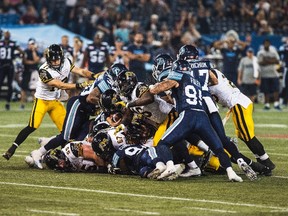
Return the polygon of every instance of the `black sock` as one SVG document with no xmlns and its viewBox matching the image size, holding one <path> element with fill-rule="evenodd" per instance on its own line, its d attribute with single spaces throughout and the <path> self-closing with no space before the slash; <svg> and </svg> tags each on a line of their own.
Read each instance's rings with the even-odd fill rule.
<svg viewBox="0 0 288 216">
<path fill-rule="evenodd" d="M 24 128 L 19 132 L 19 133 L 14 142 L 15 144 L 16 142 L 16 145 L 20 146 L 32 132 L 34 132 L 36 129 L 29 126 L 28 126 Z"/>
<path fill-rule="evenodd" d="M 266 153 L 263 146 L 258 139 L 254 136 L 251 140 L 247 142 L 246 140 L 245 142 L 248 147 L 252 152 L 254 154 L 260 156 L 264 155 Z"/>
</svg>

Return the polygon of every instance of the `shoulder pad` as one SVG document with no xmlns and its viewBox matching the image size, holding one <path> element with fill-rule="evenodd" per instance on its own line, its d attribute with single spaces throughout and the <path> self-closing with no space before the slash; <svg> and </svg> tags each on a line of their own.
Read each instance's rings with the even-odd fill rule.
<svg viewBox="0 0 288 216">
<path fill-rule="evenodd" d="M 146 84 L 142 83 L 141 83 L 137 85 L 136 90 L 136 97 L 140 98 L 143 94 L 149 90 L 149 88 Z"/>
<path fill-rule="evenodd" d="M 53 79 L 51 75 L 48 71 L 44 69 L 40 69 L 39 72 L 39 77 L 42 82 L 47 83 Z"/>
</svg>

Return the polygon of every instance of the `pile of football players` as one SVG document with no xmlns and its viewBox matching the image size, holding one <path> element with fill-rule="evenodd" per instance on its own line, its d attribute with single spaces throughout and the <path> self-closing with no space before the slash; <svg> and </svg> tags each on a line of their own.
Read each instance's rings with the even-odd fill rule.
<svg viewBox="0 0 288 216">
<path fill-rule="evenodd" d="M 167 80 L 173 71 L 188 73 L 197 78 L 202 87 L 200 96 L 203 101 L 203 110 L 209 115 L 214 113 L 210 119 L 212 127 L 216 131 L 215 135 L 219 136 L 225 151 L 231 161 L 239 166 L 248 179 L 252 181 L 257 179 L 257 175 L 270 175 L 275 167 L 269 158 L 269 163 L 256 157 L 257 161 L 253 161 L 239 152 L 235 138 L 226 137 L 223 123 L 218 121 L 219 116 L 215 98 L 221 103 L 219 94 L 226 98 L 228 93 L 217 88 L 220 82 L 226 79 L 224 75 L 213 67 L 209 60 L 197 58 L 199 54 L 197 48 L 191 45 L 184 45 L 179 51 L 176 61 L 168 54 L 160 54 L 154 59 L 152 74 L 156 81 L 154 85 L 149 86 L 142 82 L 138 82 L 136 75 L 122 64 L 118 63 L 113 64 L 109 69 L 98 76 L 94 83 L 106 75 L 109 79 L 110 88 L 102 92 L 98 102 L 93 109 L 94 114 L 89 120 L 89 132 L 84 140 L 72 140 L 67 143 L 49 151 L 41 157 L 40 161 L 31 154 L 24 159 L 29 166 L 42 169 L 46 168 L 66 172 L 89 172 L 134 175 L 138 175 L 144 178 L 160 180 L 173 180 L 179 177 L 183 178 L 200 176 L 204 173 L 228 173 L 229 180 L 239 182 L 243 181 L 241 177 L 233 173 L 231 174 L 221 165 L 222 161 L 218 158 L 210 144 L 203 141 L 203 136 L 196 133 L 170 146 L 168 151 L 161 146 L 157 147 L 159 142 L 171 129 L 181 117 L 177 111 L 176 100 L 181 101 L 181 95 L 173 95 L 173 89 L 166 90 L 159 94 L 154 94 L 149 91 Z M 187 89 L 183 92 L 188 95 L 190 99 L 189 103 L 194 103 L 192 89 Z M 39 143 L 44 146 L 48 143 L 51 138 L 39 138 Z M 171 152 L 173 157 L 173 170 L 169 163 L 169 159 Z M 233 90 L 241 93 L 237 87 L 229 85 Z M 211 97 L 210 86 L 213 86 L 212 90 L 215 97 Z M 255 156 L 257 148 L 251 149 Z M 93 88 L 93 84 L 82 91 Z"/>
</svg>

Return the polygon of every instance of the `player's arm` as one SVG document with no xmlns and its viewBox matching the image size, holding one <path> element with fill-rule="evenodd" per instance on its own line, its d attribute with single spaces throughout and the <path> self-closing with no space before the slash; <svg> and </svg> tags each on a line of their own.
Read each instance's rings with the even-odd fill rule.
<svg viewBox="0 0 288 216">
<path fill-rule="evenodd" d="M 83 153 L 83 158 L 89 160 L 91 160 L 95 162 L 97 166 L 105 166 L 105 163 L 103 159 L 96 155 L 91 146 L 89 145 L 82 145 Z"/>
<path fill-rule="evenodd" d="M 86 98 L 86 102 L 91 103 L 97 105 L 99 103 L 101 94 L 100 89 L 99 91 L 98 87 L 95 87 L 89 94 Z"/>
<path fill-rule="evenodd" d="M 52 78 L 52 77 L 49 73 L 49 72 L 43 69 L 40 69 L 39 74 L 40 80 L 49 86 L 58 88 L 59 89 L 67 90 L 72 89 L 81 89 L 85 88 L 88 84 L 89 83 L 66 83 L 60 80 Z"/>
<path fill-rule="evenodd" d="M 218 79 L 215 71 L 211 70 L 209 72 L 209 85 L 211 86 L 219 84 L 218 83 Z"/>
<path fill-rule="evenodd" d="M 149 92 L 154 95 L 158 94 L 165 91 L 169 90 L 175 87 L 176 89 L 179 85 L 179 83 L 177 81 L 168 79 L 166 80 L 165 80 L 159 83 L 157 83 L 149 89 Z"/>
<path fill-rule="evenodd" d="M 75 66 L 75 67 L 72 68 L 71 72 L 72 72 L 81 76 L 89 78 L 93 78 L 94 80 L 94 75 L 96 75 L 87 69 L 81 68 Z"/>
</svg>

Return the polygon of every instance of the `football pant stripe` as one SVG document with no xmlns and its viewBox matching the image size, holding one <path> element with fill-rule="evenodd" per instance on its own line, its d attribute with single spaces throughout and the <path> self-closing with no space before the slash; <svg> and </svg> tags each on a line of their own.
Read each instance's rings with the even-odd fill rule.
<svg viewBox="0 0 288 216">
<path fill-rule="evenodd" d="M 35 99 L 32 110 L 30 117 L 29 124 L 30 127 L 34 128 L 34 124 L 35 116 L 36 109 L 38 102 L 38 98 L 35 98 Z"/>
</svg>

